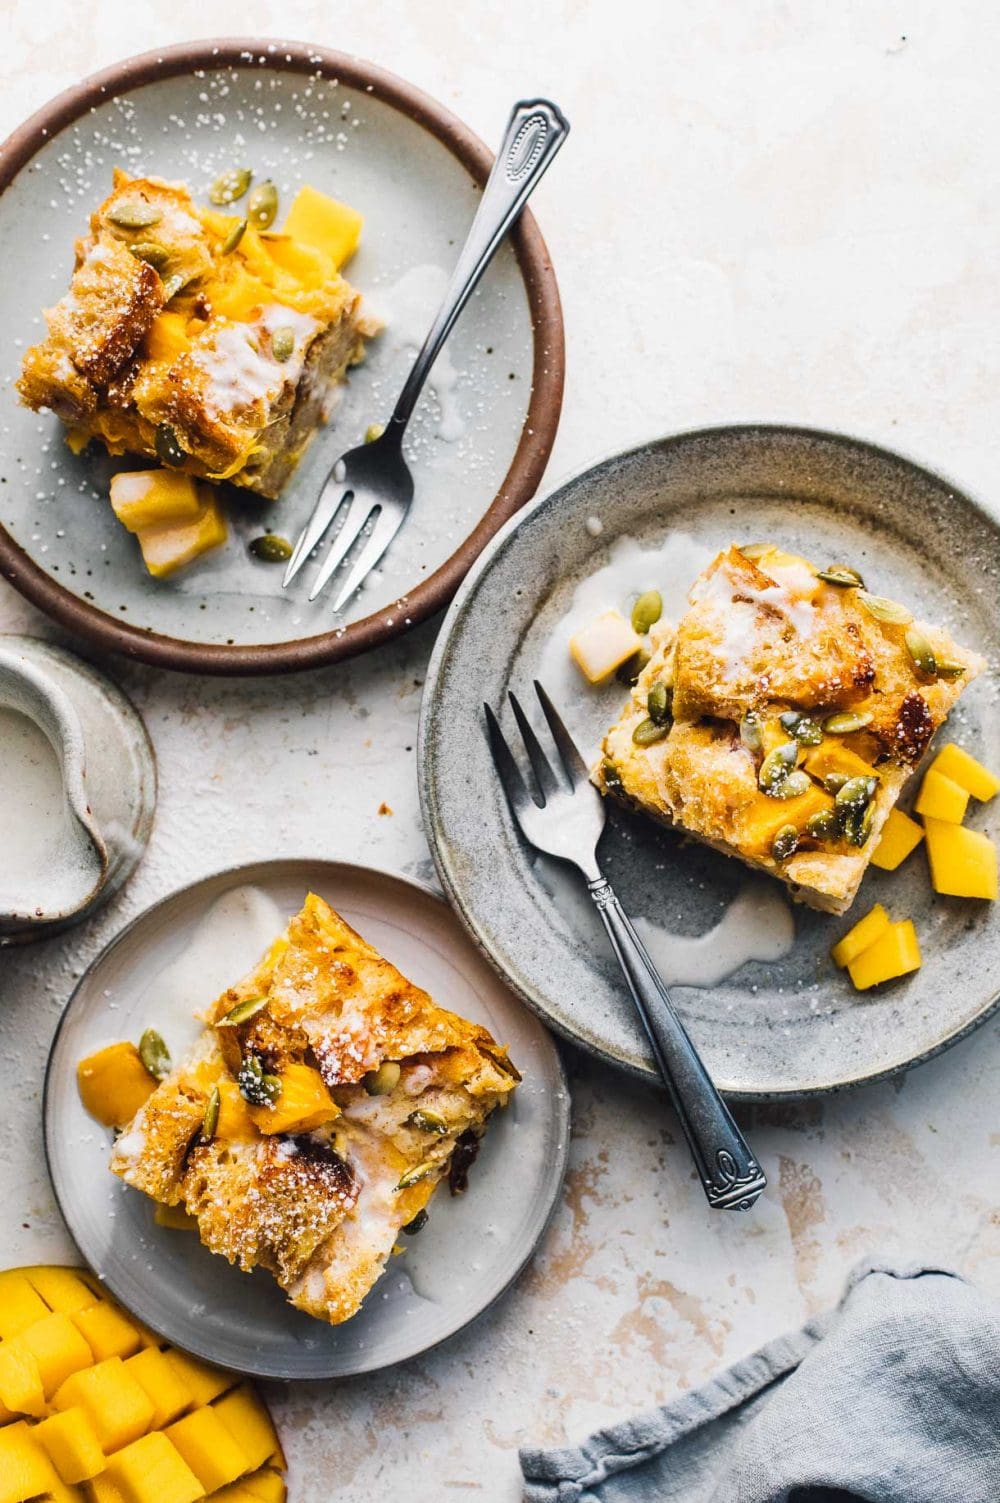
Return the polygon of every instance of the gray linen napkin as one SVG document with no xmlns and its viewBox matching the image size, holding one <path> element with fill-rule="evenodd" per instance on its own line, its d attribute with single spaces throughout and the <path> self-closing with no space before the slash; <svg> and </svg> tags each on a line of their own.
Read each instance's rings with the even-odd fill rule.
<svg viewBox="0 0 1000 1503">
<path fill-rule="evenodd" d="M 997 1503 L 1000 1498 L 1000 1308 L 952 1273 L 924 1267 L 893 1267 L 869 1263 L 855 1270 L 837 1309 L 811 1321 L 800 1331 L 776 1340 L 681 1400 L 596 1433 L 579 1448 L 521 1450 L 526 1503 L 850 1503 Z"/>
</svg>

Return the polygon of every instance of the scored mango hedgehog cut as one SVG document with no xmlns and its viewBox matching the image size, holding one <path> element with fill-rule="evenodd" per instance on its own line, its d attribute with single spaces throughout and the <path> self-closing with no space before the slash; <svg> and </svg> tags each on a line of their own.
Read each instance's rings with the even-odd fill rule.
<svg viewBox="0 0 1000 1503">
<path fill-rule="evenodd" d="M 702 572 L 689 594 L 689 609 L 676 626 L 660 620 L 649 633 L 650 656 L 619 719 L 608 731 L 594 776 L 601 790 L 786 883 L 792 896 L 815 908 L 844 913 L 854 899 L 885 822 L 931 739 L 964 689 L 985 666 L 980 656 L 955 644 L 941 628 L 917 622 L 902 604 L 868 593 L 858 572 L 839 564 L 823 570 L 770 544 L 728 547 Z"/>
<path fill-rule="evenodd" d="M 231 1503 L 285 1503 L 284 1456 L 268 1412 L 250 1384 L 168 1346 L 114 1302 L 88 1273 L 68 1268 L 42 1266 L 0 1271 L 0 1503 L 195 1503 L 202 1498 Z"/>
<path fill-rule="evenodd" d="M 204 1038 L 189 1058 L 150 1092 L 114 1146 L 110 1168 L 129 1185 L 194 1217 L 204 1245 L 246 1271 L 261 1265 L 274 1275 L 294 1306 L 333 1324 L 353 1316 L 379 1276 L 402 1230 L 418 1230 L 435 1187 L 446 1177 L 454 1194 L 462 1190 L 490 1112 L 506 1102 L 521 1076 L 487 1030 L 441 1008 L 350 928 L 321 898 L 312 894 L 254 971 L 209 1008 Z M 91 1096 L 90 1109 L 101 1118 L 101 1105 Z"/>
</svg>

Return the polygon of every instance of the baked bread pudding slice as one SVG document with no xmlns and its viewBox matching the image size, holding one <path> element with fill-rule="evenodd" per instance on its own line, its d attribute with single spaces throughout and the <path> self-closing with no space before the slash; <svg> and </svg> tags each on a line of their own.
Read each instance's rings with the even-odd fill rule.
<svg viewBox="0 0 1000 1503">
<path fill-rule="evenodd" d="M 453 1193 L 461 1193 L 491 1111 L 505 1104 L 521 1076 L 487 1030 L 441 1008 L 360 937 L 319 897 L 311 895 L 253 972 L 219 998 L 206 1015 L 206 1031 L 195 1051 L 151 1092 L 115 1143 L 110 1166 L 126 1183 L 194 1218 L 205 1246 L 242 1268 L 267 1267 L 296 1307 L 336 1325 L 356 1314 L 403 1232 L 419 1231 L 435 1188 L 446 1178 Z"/>
<path fill-rule="evenodd" d="M 133 178 L 116 169 L 112 193 L 91 217 L 89 233 L 77 242 L 75 267 L 68 292 L 46 315 L 48 336 L 25 353 L 18 389 L 23 403 L 35 410 L 50 409 L 67 425 L 75 448 L 97 438 L 112 455 L 139 454 L 205 479 L 225 479 L 271 498 L 278 496 L 318 425 L 327 419 L 338 383 L 363 356 L 365 338 L 378 327 L 362 313 L 360 294 L 339 273 L 340 260 L 353 248 L 361 221 L 352 211 L 305 188 L 293 204 L 284 233 L 259 230 L 238 213 L 199 208 L 185 186 L 153 178 Z M 342 219 L 355 221 L 345 240 Z"/>
<path fill-rule="evenodd" d="M 660 621 L 649 631 L 650 658 L 639 674 L 622 716 L 606 735 L 594 779 L 605 792 L 785 882 L 794 897 L 816 908 L 842 913 L 854 899 L 883 825 L 934 734 L 966 686 L 985 666 L 981 657 L 955 644 L 941 628 L 916 621 L 903 605 L 868 593 L 859 574 L 845 565 L 821 569 L 772 545 L 732 546 L 706 567 L 689 594 L 690 608 L 676 626 Z"/>
</svg>

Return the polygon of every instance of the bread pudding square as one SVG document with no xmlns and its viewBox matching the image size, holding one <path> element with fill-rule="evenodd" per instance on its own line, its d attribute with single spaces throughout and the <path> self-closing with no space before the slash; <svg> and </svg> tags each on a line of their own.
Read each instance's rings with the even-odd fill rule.
<svg viewBox="0 0 1000 1503">
<path fill-rule="evenodd" d="M 227 480 L 271 498 L 277 497 L 318 426 L 327 418 L 338 383 L 363 356 L 365 339 L 378 327 L 362 313 L 360 294 L 341 276 L 330 256 L 289 236 L 243 227 L 237 215 L 197 207 L 186 187 L 154 178 L 134 178 L 116 169 L 112 193 L 91 217 L 89 233 L 77 241 L 75 268 L 67 294 L 46 315 L 48 336 L 26 352 L 18 387 L 22 401 L 34 410 L 50 409 L 68 426 L 74 447 L 96 438 L 114 455 L 140 454 L 203 478 Z"/>
<path fill-rule="evenodd" d="M 981 657 L 959 646 L 941 628 L 914 620 L 907 607 L 868 592 L 857 572 L 840 564 L 823 570 L 770 544 L 727 548 L 702 572 L 689 594 L 689 609 L 675 626 L 662 620 L 650 630 L 650 654 L 618 722 L 607 733 L 594 777 L 602 791 L 786 883 L 793 897 L 817 908 L 842 914 L 852 903 L 886 820 L 929 742 L 966 686 L 985 666 Z"/>
<path fill-rule="evenodd" d="M 503 1049 L 485 1029 L 437 1006 L 315 895 L 311 896 L 252 973 L 209 1008 L 202 1041 L 183 1064 L 162 1081 L 115 1143 L 110 1166 L 126 1183 L 195 1217 L 204 1245 L 243 1269 L 267 1267 L 298 1309 L 335 1324 L 352 1317 L 379 1276 L 403 1229 L 417 1230 L 437 1185 L 447 1178 L 454 1194 L 462 1190 L 490 1112 L 505 1104 L 521 1077 Z"/>
</svg>

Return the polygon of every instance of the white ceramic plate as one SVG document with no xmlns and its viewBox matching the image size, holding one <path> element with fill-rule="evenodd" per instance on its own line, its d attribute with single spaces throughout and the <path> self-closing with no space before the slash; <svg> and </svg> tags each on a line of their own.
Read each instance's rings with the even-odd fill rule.
<svg viewBox="0 0 1000 1503">
<path fill-rule="evenodd" d="M 414 1356 L 459 1331 L 502 1294 L 525 1266 L 547 1223 L 560 1189 L 568 1147 L 569 1099 L 557 1050 L 546 1031 L 497 979 L 440 898 L 408 879 L 347 864 L 289 859 L 240 868 L 201 880 L 148 909 L 99 956 L 74 991 L 53 1044 L 46 1079 L 44 1116 L 46 1151 L 59 1207 L 85 1258 L 118 1299 L 163 1337 L 205 1359 L 256 1377 L 323 1378 L 375 1370 Z M 508 1047 L 524 1078 L 507 1109 L 493 1116 L 464 1197 L 436 1194 L 427 1225 L 391 1263 L 356 1318 L 331 1328 L 291 1308 L 268 1273 L 244 1274 L 208 1252 L 192 1233 L 157 1227 L 149 1198 L 124 1186 L 107 1169 L 111 1137 L 82 1109 L 74 1077 L 78 1060 L 115 1039 L 136 1039 L 154 1025 L 177 1056 L 197 1031 L 190 1015 L 243 972 L 311 889 L 327 899 L 351 924 L 442 1004 L 486 1025 Z M 209 910 L 214 943 L 204 946 Z"/>
</svg>

